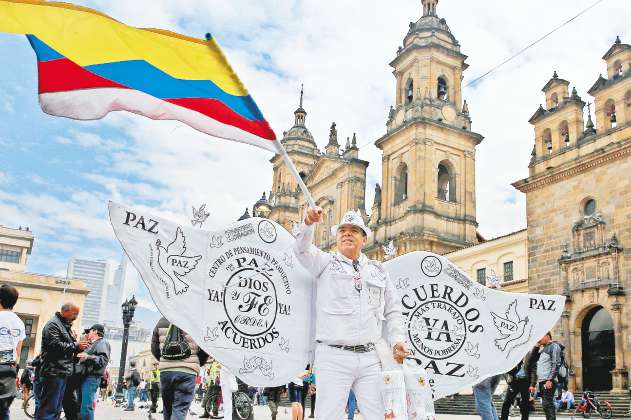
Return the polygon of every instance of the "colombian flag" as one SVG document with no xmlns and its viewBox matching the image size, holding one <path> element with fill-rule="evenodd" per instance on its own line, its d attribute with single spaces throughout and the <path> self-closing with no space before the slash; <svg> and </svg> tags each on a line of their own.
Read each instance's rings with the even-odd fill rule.
<svg viewBox="0 0 631 420">
<path fill-rule="evenodd" d="M 0 0 L 0 31 L 26 35 L 37 56 L 39 77 L 39 98 L 43 111 L 52 115 L 82 120 L 100 119 L 111 111 L 129 111 L 154 119 L 180 121 L 198 130 L 214 136 L 246 143 L 277 152 L 274 133 L 251 97 L 233 70 L 214 39 L 201 40 L 159 29 L 141 29 L 128 26 L 94 10 L 69 4 L 36 0 Z"/>
</svg>

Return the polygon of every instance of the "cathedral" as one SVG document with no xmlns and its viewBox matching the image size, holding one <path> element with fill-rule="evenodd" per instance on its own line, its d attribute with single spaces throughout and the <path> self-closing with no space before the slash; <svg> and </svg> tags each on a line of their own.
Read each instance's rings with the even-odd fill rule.
<svg viewBox="0 0 631 420">
<path fill-rule="evenodd" d="M 572 371 L 570 386 L 575 390 L 623 390 L 628 387 L 631 362 L 631 305 L 626 304 L 626 292 L 631 289 L 631 132 L 631 46 L 617 39 L 604 56 L 607 77 L 600 75 L 588 92 L 594 103 L 593 111 L 556 71 L 542 89 L 546 99 L 528 121 L 534 126 L 534 143 L 528 177 L 512 185 L 527 196 L 527 229 L 486 241 L 477 233 L 475 177 L 476 147 L 484 137 L 473 131 L 467 103 L 462 96 L 462 80 L 467 58 L 444 18 L 437 16 L 437 0 L 422 0 L 422 17 L 411 24 L 391 64 L 396 82 L 393 105 L 386 117 L 386 132 L 374 143 L 382 152 L 382 182 L 376 185 L 374 202 L 367 208 L 365 198 L 367 161 L 360 159 L 355 134 L 341 146 L 333 122 L 324 152 L 319 149 L 308 127 L 301 96 L 292 128 L 283 133 L 282 142 L 318 205 L 324 209 L 325 221 L 318 225 L 314 241 L 321 249 L 334 250 L 336 240 L 329 230 L 348 209 L 359 209 L 373 233 L 364 251 L 370 258 L 384 260 L 388 244 L 396 244 L 396 255 L 421 249 L 445 255 L 482 284 L 497 270 L 504 290 L 566 295 L 564 315 L 552 335 L 566 346 L 566 355 Z M 305 199 L 280 155 L 271 158 L 273 172 L 272 189 L 253 206 L 253 216 L 271 218 L 289 230 L 304 218 Z"/>
<path fill-rule="evenodd" d="M 374 204 L 367 209 L 365 201 L 366 172 L 369 162 L 359 159 L 355 135 L 341 147 L 334 122 L 324 152 L 320 151 L 306 125 L 307 113 L 301 104 L 296 110 L 294 126 L 283 134 L 282 142 L 318 205 L 324 209 L 325 221 L 319 225 L 315 237 L 317 246 L 329 249 L 336 243 L 329 230 L 348 209 L 360 209 L 374 233 L 366 250 L 369 257 L 382 259 L 383 245 L 394 239 L 400 253 L 423 249 L 442 254 L 478 243 L 475 204 L 475 149 L 484 137 L 472 131 L 467 103 L 462 99 L 461 84 L 467 56 L 460 52 L 460 45 L 444 19 L 437 17 L 435 1 L 423 1 L 423 15 L 417 22 L 411 22 L 402 46 L 390 64 L 393 68 L 397 87 L 394 97 L 394 105 L 387 116 L 386 133 L 374 143 L 382 152 L 382 183 L 376 185 Z M 295 180 L 278 154 L 271 161 L 273 168 L 272 191 L 254 206 L 254 214 L 269 217 L 288 229 L 301 220 L 305 202 Z"/>
</svg>

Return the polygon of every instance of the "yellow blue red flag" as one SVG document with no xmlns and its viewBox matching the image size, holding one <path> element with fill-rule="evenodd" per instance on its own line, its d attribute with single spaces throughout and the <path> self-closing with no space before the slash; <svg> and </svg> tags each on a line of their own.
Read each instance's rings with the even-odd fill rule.
<svg viewBox="0 0 631 420">
<path fill-rule="evenodd" d="M 94 10 L 70 4 L 35 0 L 0 0 L 0 31 L 26 35 L 37 56 L 39 80 L 39 99 L 43 110 L 52 115 L 84 120 L 98 119 L 113 111 L 123 110 L 160 120 L 178 120 L 198 130 L 214 136 L 250 144 L 277 152 L 275 134 L 240 80 L 233 70 L 214 39 L 200 40 L 164 30 L 137 28 L 128 26 Z"/>
</svg>

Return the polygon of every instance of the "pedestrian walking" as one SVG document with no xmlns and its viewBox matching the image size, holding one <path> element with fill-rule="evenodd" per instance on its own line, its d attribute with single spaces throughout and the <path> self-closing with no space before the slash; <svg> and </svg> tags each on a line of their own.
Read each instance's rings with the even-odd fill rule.
<svg viewBox="0 0 631 420">
<path fill-rule="evenodd" d="M 13 308 L 19 297 L 18 291 L 15 287 L 4 284 L 0 288 L 0 332 L 0 365 L 0 419 L 8 420 L 10 407 L 17 392 L 16 383 L 18 358 L 21 352 L 22 344 L 25 337 L 25 329 L 24 322 L 13 312 Z"/>
<path fill-rule="evenodd" d="M 195 401 L 201 401 L 201 400 L 203 397 L 203 386 L 201 376 L 198 375 L 196 378 L 196 388 Z"/>
<path fill-rule="evenodd" d="M 316 377 L 312 370 L 310 370 L 308 381 L 308 388 L 307 395 L 310 399 L 310 413 L 309 418 L 314 418 L 315 407 L 316 401 Z"/>
<path fill-rule="evenodd" d="M 111 349 L 109 342 L 104 337 L 105 332 L 103 324 L 94 324 L 89 330 L 87 338 L 90 344 L 85 350 L 77 355 L 80 363 L 83 377 L 79 390 L 79 397 L 80 405 L 79 416 L 81 420 L 94 420 L 94 400 L 109 362 Z"/>
<path fill-rule="evenodd" d="M 497 412 L 494 404 L 493 403 L 493 396 L 501 377 L 499 374 L 485 379 L 473 386 L 473 392 L 475 399 L 477 411 L 482 420 L 498 420 Z"/>
<path fill-rule="evenodd" d="M 508 420 L 510 409 L 516 399 L 519 395 L 519 407 L 522 420 L 528 420 L 531 406 L 529 384 L 536 381 L 536 365 L 539 355 L 539 348 L 535 347 L 510 371 L 505 374 L 505 379 L 508 386 L 506 392 L 505 398 L 502 407 L 500 420 Z"/>
<path fill-rule="evenodd" d="M 136 393 L 137 389 L 141 382 L 141 377 L 139 373 L 136 368 L 136 362 L 132 360 L 130 363 L 130 370 L 125 378 L 127 385 L 127 406 L 123 411 L 135 411 L 135 406 L 134 401 L 136 397 Z"/>
<path fill-rule="evenodd" d="M 69 378 L 74 372 L 75 356 L 90 344 L 86 341 L 76 341 L 76 335 L 71 329 L 72 324 L 78 316 L 80 307 L 70 302 L 62 305 L 60 311 L 55 313 L 51 320 L 46 323 L 42 331 L 41 358 L 41 365 L 36 376 L 35 387 L 38 402 L 36 409 L 35 418 L 39 420 L 51 420 L 59 418 L 62 407 L 62 403 Z"/>
<path fill-rule="evenodd" d="M 218 410 L 221 400 L 221 390 L 219 374 L 220 366 L 218 362 L 213 359 L 208 368 L 206 379 L 207 379 L 207 384 L 203 399 L 202 400 L 202 406 L 204 409 L 204 413 L 198 418 L 210 418 L 211 411 L 215 418 L 218 414 Z"/>
<path fill-rule="evenodd" d="M 400 364 L 408 354 L 403 330 L 404 322 L 395 287 L 381 263 L 367 258 L 361 251 L 370 232 L 359 213 L 351 210 L 344 215 L 340 224 L 332 228 L 332 234 L 336 236 L 337 253 L 326 253 L 312 244 L 316 224 L 322 220 L 323 212 L 321 208 L 309 208 L 304 221 L 298 228 L 294 250 L 299 261 L 315 279 L 316 295 L 316 337 L 317 345 L 314 364 L 318 381 L 315 414 L 318 419 L 342 419 L 351 387 L 356 395 L 360 409 L 366 420 L 383 419 L 384 407 L 380 393 L 381 371 L 381 361 L 375 349 L 383 343 L 382 336 L 383 319 L 386 321 L 386 341 L 393 344 L 392 351 L 395 360 Z"/>
<path fill-rule="evenodd" d="M 100 394 L 100 400 L 102 401 L 106 401 L 108 397 L 108 392 L 110 385 L 110 374 L 108 369 L 106 368 L 101 378 L 99 386 Z"/>
<path fill-rule="evenodd" d="M 163 317 L 158 322 L 154 328 L 151 345 L 152 354 L 159 361 L 160 377 L 160 389 L 162 394 L 163 410 L 163 420 L 186 420 L 195 389 L 195 379 L 200 370 L 200 366 L 204 365 L 208 359 L 208 356 L 187 333 L 181 330 Z"/>
<path fill-rule="evenodd" d="M 150 413 L 156 413 L 157 409 L 157 403 L 159 398 L 160 390 L 160 375 L 159 364 L 157 361 L 153 363 L 153 369 L 150 374 L 149 386 L 151 401 Z"/>
<path fill-rule="evenodd" d="M 144 402 L 148 401 L 147 388 L 147 383 L 143 378 L 140 383 L 138 387 L 139 394 L 139 398 L 140 402 Z"/>
<path fill-rule="evenodd" d="M 556 420 L 556 411 L 554 401 L 555 396 L 558 371 L 561 364 L 562 354 L 562 350 L 558 343 L 554 342 L 550 332 L 549 332 L 537 342 L 540 347 L 536 370 L 537 384 L 542 400 L 542 406 L 547 420 Z M 533 386 L 529 389 L 534 393 L 535 387 Z"/>
<path fill-rule="evenodd" d="M 280 401 L 282 395 L 286 390 L 285 386 L 280 386 L 276 387 L 272 387 L 266 388 L 263 393 L 267 398 L 267 403 L 271 413 L 271 420 L 276 420 L 277 418 Z"/>
</svg>

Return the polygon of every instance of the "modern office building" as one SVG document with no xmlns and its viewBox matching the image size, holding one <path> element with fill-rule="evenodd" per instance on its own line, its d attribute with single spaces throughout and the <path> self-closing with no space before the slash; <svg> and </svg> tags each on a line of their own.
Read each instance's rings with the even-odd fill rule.
<svg viewBox="0 0 631 420">
<path fill-rule="evenodd" d="M 69 262 L 68 269 L 68 278 L 78 278 L 84 280 L 90 292 L 86 298 L 83 311 L 82 324 L 83 329 L 89 327 L 95 323 L 102 323 L 104 316 L 107 297 L 107 292 L 110 276 L 110 269 L 109 264 L 105 261 L 95 261 L 84 259 L 74 258 Z"/>
</svg>

